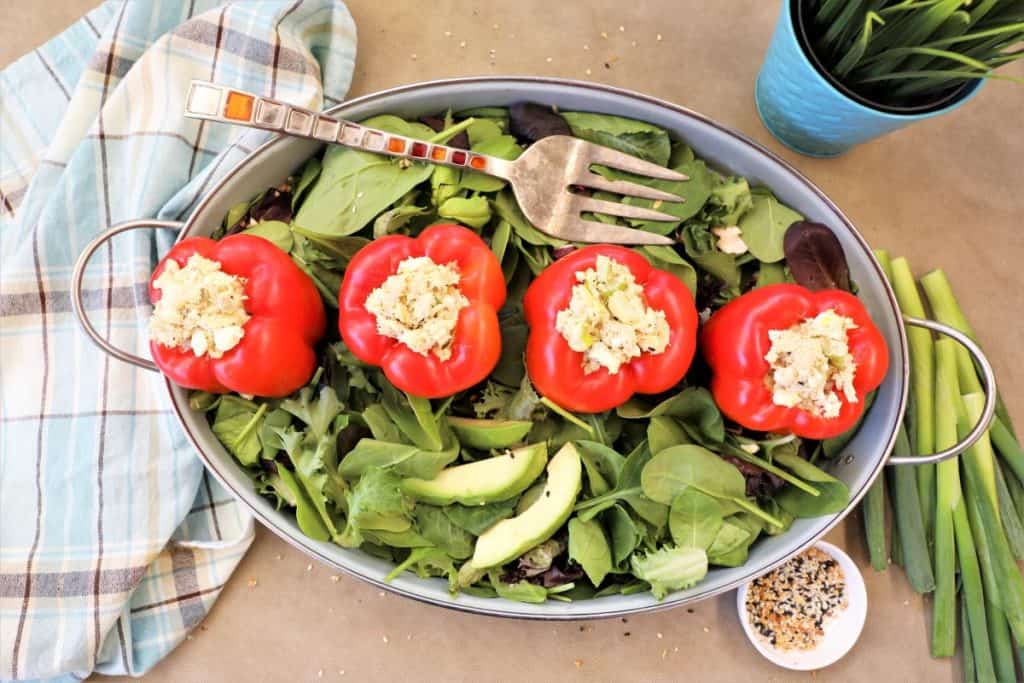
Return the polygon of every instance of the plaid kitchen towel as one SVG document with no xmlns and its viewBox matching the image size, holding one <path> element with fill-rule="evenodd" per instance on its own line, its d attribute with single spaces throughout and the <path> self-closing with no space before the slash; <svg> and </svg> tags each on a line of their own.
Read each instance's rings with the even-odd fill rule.
<svg viewBox="0 0 1024 683">
<path fill-rule="evenodd" d="M 258 1 L 138 0 L 104 3 L 52 41 L 0 72 L 0 501 L 0 678 L 82 679 L 94 671 L 138 675 L 148 670 L 204 617 L 252 540 L 252 520 L 204 471 L 170 412 L 160 377 L 108 358 L 88 341 L 72 316 L 68 289 L 73 263 L 87 242 L 111 223 L 141 217 L 181 220 L 220 177 L 262 141 L 261 133 L 182 118 L 189 80 L 199 78 L 272 95 L 314 109 L 339 102 L 349 87 L 355 57 L 355 26 L 344 4 L 327 0 Z M 134 230 L 101 249 L 85 280 L 86 307 L 99 328 L 118 346 L 146 356 L 147 280 L 157 254 L 167 249 L 174 235 Z"/>
</svg>

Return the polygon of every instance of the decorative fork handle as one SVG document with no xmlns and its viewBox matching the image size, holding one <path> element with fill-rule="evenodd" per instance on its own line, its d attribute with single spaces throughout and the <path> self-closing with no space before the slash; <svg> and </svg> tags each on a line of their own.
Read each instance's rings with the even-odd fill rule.
<svg viewBox="0 0 1024 683">
<path fill-rule="evenodd" d="M 465 168 L 508 180 L 511 172 L 511 162 L 495 157 L 371 128 L 292 105 L 285 102 L 205 81 L 192 80 L 187 98 L 185 117 L 235 124 L 292 135 L 380 154 L 460 168 Z"/>
</svg>

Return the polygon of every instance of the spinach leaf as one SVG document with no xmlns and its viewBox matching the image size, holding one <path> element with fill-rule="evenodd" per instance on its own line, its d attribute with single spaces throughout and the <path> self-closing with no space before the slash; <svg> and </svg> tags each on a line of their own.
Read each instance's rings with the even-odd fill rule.
<svg viewBox="0 0 1024 683">
<path fill-rule="evenodd" d="M 299 179 L 292 193 L 291 205 L 293 214 L 303 199 L 306 193 L 319 176 L 322 170 L 321 160 L 317 155 L 309 159 L 304 166 Z"/>
<path fill-rule="evenodd" d="M 848 264 L 840 242 L 834 233 L 824 224 L 808 221 L 798 221 L 789 226 L 785 233 L 783 245 L 786 262 L 796 283 L 815 291 L 826 289 L 838 289 L 850 292 L 850 276 Z"/>
<path fill-rule="evenodd" d="M 665 416 L 678 418 L 682 427 L 691 440 L 709 446 L 721 443 L 725 437 L 724 422 L 722 416 L 709 391 L 703 387 L 690 387 L 652 407 L 646 405 L 638 399 L 633 399 L 615 409 L 619 417 L 627 419 L 641 419 Z"/>
<path fill-rule="evenodd" d="M 232 455 L 236 457 L 241 464 L 248 466 L 256 464 L 262 450 L 258 435 L 264 417 L 268 409 L 267 403 L 260 405 L 233 395 L 223 395 L 219 403 L 212 426 L 214 433 Z"/>
<path fill-rule="evenodd" d="M 787 282 L 790 278 L 787 275 L 786 267 L 781 262 L 777 263 L 768 263 L 760 262 L 756 282 L 756 287 L 760 287 Z"/>
<path fill-rule="evenodd" d="M 686 432 L 676 419 L 665 415 L 651 417 L 647 430 L 647 436 L 652 454 L 656 455 L 666 449 L 676 445 L 692 443 Z"/>
<path fill-rule="evenodd" d="M 414 515 L 419 533 L 426 539 L 455 559 L 464 559 L 470 557 L 474 550 L 474 537 L 459 526 L 455 525 L 440 507 L 418 504 L 414 511 Z"/>
<path fill-rule="evenodd" d="M 795 222 L 803 220 L 803 216 L 782 204 L 776 197 L 769 192 L 761 190 L 754 192 L 752 207 L 742 217 L 738 223 L 744 241 L 747 245 L 751 254 L 760 261 L 770 263 L 780 261 L 785 257 L 784 246 L 784 237 L 789 227 Z"/>
<path fill-rule="evenodd" d="M 445 514 L 453 524 L 476 536 L 480 535 L 500 520 L 512 517 L 515 511 L 516 501 L 513 497 L 513 499 L 482 505 L 467 506 L 459 504 L 452 504 L 442 508 Z"/>
<path fill-rule="evenodd" d="M 672 273 L 686 285 L 692 295 L 696 297 L 697 287 L 697 274 L 694 266 L 671 247 L 665 246 L 645 246 L 638 249 L 651 263 L 654 267 Z"/>
<path fill-rule="evenodd" d="M 421 450 L 413 445 L 386 442 L 373 439 L 364 438 L 359 440 L 356 445 L 342 460 L 339 466 L 339 472 L 345 479 L 355 479 L 360 477 L 369 470 L 375 468 L 388 468 L 393 467 L 407 460 Z"/>
<path fill-rule="evenodd" d="M 674 169 L 687 176 L 690 180 L 682 181 L 673 181 L 649 178 L 602 166 L 595 166 L 594 171 L 600 175 L 612 180 L 626 180 L 672 193 L 682 198 L 683 202 L 672 202 L 626 197 L 622 200 L 624 204 L 653 208 L 664 213 L 678 217 L 679 221 L 629 221 L 633 226 L 662 235 L 668 234 L 675 230 L 681 222 L 697 214 L 710 196 L 713 178 L 703 161 L 696 160 L 685 163 Z"/>
<path fill-rule="evenodd" d="M 723 523 L 723 515 L 717 500 L 693 487 L 688 487 L 676 495 L 672 502 L 669 517 L 669 528 L 673 541 L 679 546 L 709 549 Z"/>
<path fill-rule="evenodd" d="M 671 504 L 674 498 L 687 487 L 693 487 L 708 495 L 718 498 L 733 499 L 743 498 L 745 494 L 745 479 L 736 467 L 701 446 L 687 444 L 672 447 L 658 453 L 644 466 L 641 479 L 643 492 L 649 499 L 665 504 Z"/>
<path fill-rule="evenodd" d="M 569 539 L 568 544 L 569 557 L 582 567 L 587 576 L 595 587 L 599 586 L 612 567 L 611 550 L 603 528 L 597 520 L 582 521 L 577 517 L 570 520 L 568 524 Z"/>
<path fill-rule="evenodd" d="M 579 518 L 585 521 L 592 519 L 598 514 L 610 508 L 620 500 L 626 502 L 643 519 L 656 527 L 664 527 L 668 517 L 668 507 L 653 500 L 644 494 L 641 484 L 641 477 L 646 465 L 651 459 L 651 452 L 644 441 L 625 459 L 615 488 L 607 493 L 583 501 L 574 508 L 579 514 Z"/>
<path fill-rule="evenodd" d="M 319 513 L 307 494 L 300 486 L 290 471 L 283 467 L 278 467 L 278 475 L 280 484 L 287 492 L 286 496 L 290 498 L 290 502 L 295 508 L 296 520 L 302 533 L 311 538 L 318 541 L 327 541 L 331 539 L 331 533 L 325 525 Z"/>
<path fill-rule="evenodd" d="M 506 188 L 500 192 L 493 198 L 494 212 L 502 219 L 509 223 L 515 235 L 525 242 L 532 245 L 557 247 L 564 246 L 566 242 L 547 235 L 536 229 L 524 216 L 511 190 Z"/>
<path fill-rule="evenodd" d="M 618 150 L 637 157 L 663 166 L 667 165 L 671 151 L 670 138 L 665 130 L 644 122 L 612 115 L 583 112 L 562 112 L 561 116 L 568 124 L 573 135 L 588 141 Z"/>
<path fill-rule="evenodd" d="M 396 565 L 385 578 L 385 582 L 389 582 L 407 570 L 412 570 L 423 579 L 434 574 L 432 569 L 437 568 L 448 571 L 450 582 L 450 589 L 455 590 L 454 582 L 456 574 L 451 558 L 440 548 L 425 546 L 412 549 L 404 560 Z"/>
<path fill-rule="evenodd" d="M 734 551 L 749 546 L 752 541 L 752 533 L 744 526 L 736 523 L 734 518 L 730 517 L 724 521 L 710 546 L 708 550 L 709 561 L 713 564 L 723 564 L 727 566 L 736 566 L 730 556 Z"/>
<path fill-rule="evenodd" d="M 613 564 L 617 567 L 621 567 L 622 563 L 626 560 L 641 543 L 642 535 L 636 523 L 624 507 L 616 503 L 602 514 L 602 518 L 609 531 Z"/>
<path fill-rule="evenodd" d="M 421 163 L 409 164 L 383 156 L 340 146 L 329 146 L 323 157 L 321 174 L 313 184 L 294 219 L 294 224 L 311 233 L 329 237 L 350 235 L 362 229 L 375 217 L 417 185 L 430 177 L 435 167 Z M 431 138 L 435 134 L 429 127 L 416 123 L 410 123 L 393 116 L 386 115 L 368 119 L 364 125 L 424 140 Z"/>
<path fill-rule="evenodd" d="M 506 220 L 502 219 L 498 221 L 490 240 L 489 246 L 499 262 L 503 262 L 510 238 L 511 234 L 511 226 Z"/>
<path fill-rule="evenodd" d="M 776 453 L 773 458 L 776 463 L 790 470 L 801 479 L 811 484 L 821 493 L 816 497 L 792 486 L 787 486 L 774 498 L 781 508 L 798 518 L 815 517 L 839 512 L 849 503 L 849 490 L 845 483 L 833 477 L 799 456 L 790 454 Z"/>
<path fill-rule="evenodd" d="M 499 323 L 501 334 L 501 351 L 498 362 L 491 374 L 492 379 L 509 386 L 517 386 L 522 380 L 525 372 L 524 359 L 525 348 L 529 330 L 523 314 L 522 304 L 518 302 L 508 302 L 499 312 Z"/>
<path fill-rule="evenodd" d="M 481 195 L 466 198 L 460 197 L 452 197 L 445 200 L 438 208 L 438 215 L 477 229 L 481 228 L 491 220 L 491 208 L 487 198 Z"/>
<path fill-rule="evenodd" d="M 671 592 L 691 587 L 706 576 L 708 567 L 708 556 L 702 548 L 695 548 L 666 546 L 661 549 L 644 555 L 634 554 L 631 558 L 631 565 L 634 575 L 650 584 L 652 593 L 659 601 Z"/>
<path fill-rule="evenodd" d="M 713 188 L 708 203 L 701 214 L 714 226 L 731 226 L 736 225 L 739 219 L 753 204 L 753 200 L 751 190 L 746 179 L 738 176 L 733 176 L 719 180 Z"/>
<path fill-rule="evenodd" d="M 575 443 L 586 471 L 591 492 L 593 496 L 601 495 L 608 492 L 618 484 L 620 474 L 625 462 L 625 458 L 613 449 L 601 443 L 588 440 L 576 440 Z"/>
<path fill-rule="evenodd" d="M 382 213 L 373 222 L 373 237 L 376 239 L 399 231 L 415 218 L 427 215 L 431 212 L 431 209 L 410 204 L 400 204 Z"/>
<path fill-rule="evenodd" d="M 286 253 L 290 252 L 293 246 L 293 238 L 289 224 L 281 221 L 263 221 L 243 231 L 242 234 L 261 237 L 269 241 Z"/>
<path fill-rule="evenodd" d="M 371 530 L 365 529 L 360 531 L 366 542 L 385 547 L 398 548 L 419 548 L 432 547 L 434 546 L 411 526 L 403 531 L 391 531 L 380 529 Z"/>
<path fill-rule="evenodd" d="M 681 233 L 682 242 L 687 255 L 703 270 L 722 282 L 726 287 L 738 293 L 741 280 L 740 268 L 734 255 L 725 253 L 717 249 L 717 240 L 706 224 L 694 223 L 688 223 L 683 226 Z"/>
</svg>

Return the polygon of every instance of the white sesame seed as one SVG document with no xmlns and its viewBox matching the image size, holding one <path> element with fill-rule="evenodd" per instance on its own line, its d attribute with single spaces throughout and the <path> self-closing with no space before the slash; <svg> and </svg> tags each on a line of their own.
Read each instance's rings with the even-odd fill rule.
<svg viewBox="0 0 1024 683">
<path fill-rule="evenodd" d="M 306 570 L 308 572 L 312 571 L 313 567 L 313 566 L 311 563 L 307 565 Z"/>
<path fill-rule="evenodd" d="M 412 53 L 410 56 L 410 57 L 413 61 L 417 60 L 418 57 L 416 53 Z"/>
<path fill-rule="evenodd" d="M 588 44 L 584 44 L 583 46 L 583 50 L 585 51 L 589 51 L 590 50 L 590 46 Z"/>
<path fill-rule="evenodd" d="M 546 58 L 546 62 L 548 63 L 552 63 L 553 59 L 553 58 L 549 56 L 549 57 Z"/>
<path fill-rule="evenodd" d="M 380 591 L 378 594 L 379 597 L 385 597 L 385 593 L 384 591 Z"/>
<path fill-rule="evenodd" d="M 585 74 L 589 76 L 590 75 L 592 74 L 592 70 L 589 68 L 588 67 L 585 71 Z"/>
<path fill-rule="evenodd" d="M 660 632 L 659 631 L 656 635 L 656 636 L 658 639 L 662 639 L 663 638 L 663 634 Z"/>
<path fill-rule="evenodd" d="M 494 30 L 498 30 L 499 28 L 499 24 L 496 23 L 492 25 L 492 29 Z"/>
<path fill-rule="evenodd" d="M 618 28 L 619 31 L 621 32 L 625 32 L 626 28 L 622 25 L 621 24 Z"/>
<path fill-rule="evenodd" d="M 323 676 L 323 669 L 319 669 L 321 670 L 318 670 L 317 675 L 318 678 L 322 678 Z"/>
<path fill-rule="evenodd" d="M 281 554 L 277 554 L 275 557 L 276 560 L 280 560 L 282 559 L 282 555 Z"/>
<path fill-rule="evenodd" d="M 600 37 L 604 39 L 606 39 L 608 38 L 608 34 L 605 30 L 600 33 Z"/>
<path fill-rule="evenodd" d="M 450 31 L 445 31 L 444 34 L 445 37 L 450 37 L 452 36 L 452 32 Z"/>
<path fill-rule="evenodd" d="M 633 47 L 637 47 L 638 44 L 636 40 L 632 40 L 631 42 L 631 46 Z"/>
<path fill-rule="evenodd" d="M 663 39 L 662 33 L 661 35 L 660 33 L 656 35 L 656 41 L 661 42 Z"/>
<path fill-rule="evenodd" d="M 466 46 L 466 41 L 464 40 L 462 41 L 460 41 L 459 46 L 461 48 L 465 48 Z"/>
<path fill-rule="evenodd" d="M 707 627 L 703 627 L 703 632 L 708 633 L 710 632 L 710 629 Z"/>
<path fill-rule="evenodd" d="M 385 644 L 389 643 L 389 639 L 387 635 L 383 635 L 382 638 L 382 639 Z"/>
<path fill-rule="evenodd" d="M 332 582 L 337 583 L 341 580 L 339 575 L 333 575 L 329 578 Z"/>
</svg>

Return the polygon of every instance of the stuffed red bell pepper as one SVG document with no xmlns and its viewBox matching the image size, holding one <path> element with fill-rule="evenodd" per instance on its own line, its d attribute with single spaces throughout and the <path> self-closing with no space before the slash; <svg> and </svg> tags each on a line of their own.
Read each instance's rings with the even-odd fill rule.
<svg viewBox="0 0 1024 683">
<path fill-rule="evenodd" d="M 188 238 L 175 245 L 154 271 L 148 289 L 154 310 L 150 323 L 150 348 L 154 361 L 166 376 L 183 387 L 218 393 L 232 391 L 253 396 L 280 397 L 292 393 L 308 381 L 317 363 L 313 347 L 324 332 L 326 322 L 323 303 L 313 283 L 282 250 L 264 238 L 247 235 L 233 235 L 218 241 L 201 237 Z"/>
<path fill-rule="evenodd" d="M 447 396 L 479 383 L 491 373 L 499 358 L 502 344 L 497 314 L 507 295 L 499 260 L 476 233 L 459 225 L 432 225 L 415 238 L 396 234 L 375 240 L 357 253 L 346 269 L 339 296 L 339 328 L 345 343 L 356 357 L 369 364 L 381 367 L 389 381 L 401 390 L 418 397 L 431 398 Z"/>
<path fill-rule="evenodd" d="M 863 411 L 865 395 L 879 386 L 888 368 L 888 350 L 884 339 L 857 296 L 838 290 L 811 291 L 796 284 L 779 284 L 758 288 L 727 303 L 703 326 L 701 341 L 703 353 L 713 373 L 710 390 L 723 413 L 742 426 L 759 431 L 790 433 L 813 439 L 834 437 L 853 427 Z"/>
<path fill-rule="evenodd" d="M 693 296 L 676 276 L 653 267 L 640 253 L 620 246 L 596 245 L 578 249 L 556 261 L 531 283 L 524 298 L 525 317 L 530 328 L 526 351 L 526 365 L 531 380 L 539 393 L 568 410 L 587 413 L 601 412 L 622 404 L 635 393 L 659 393 L 672 387 L 684 377 L 695 353 L 698 318 Z"/>
</svg>

